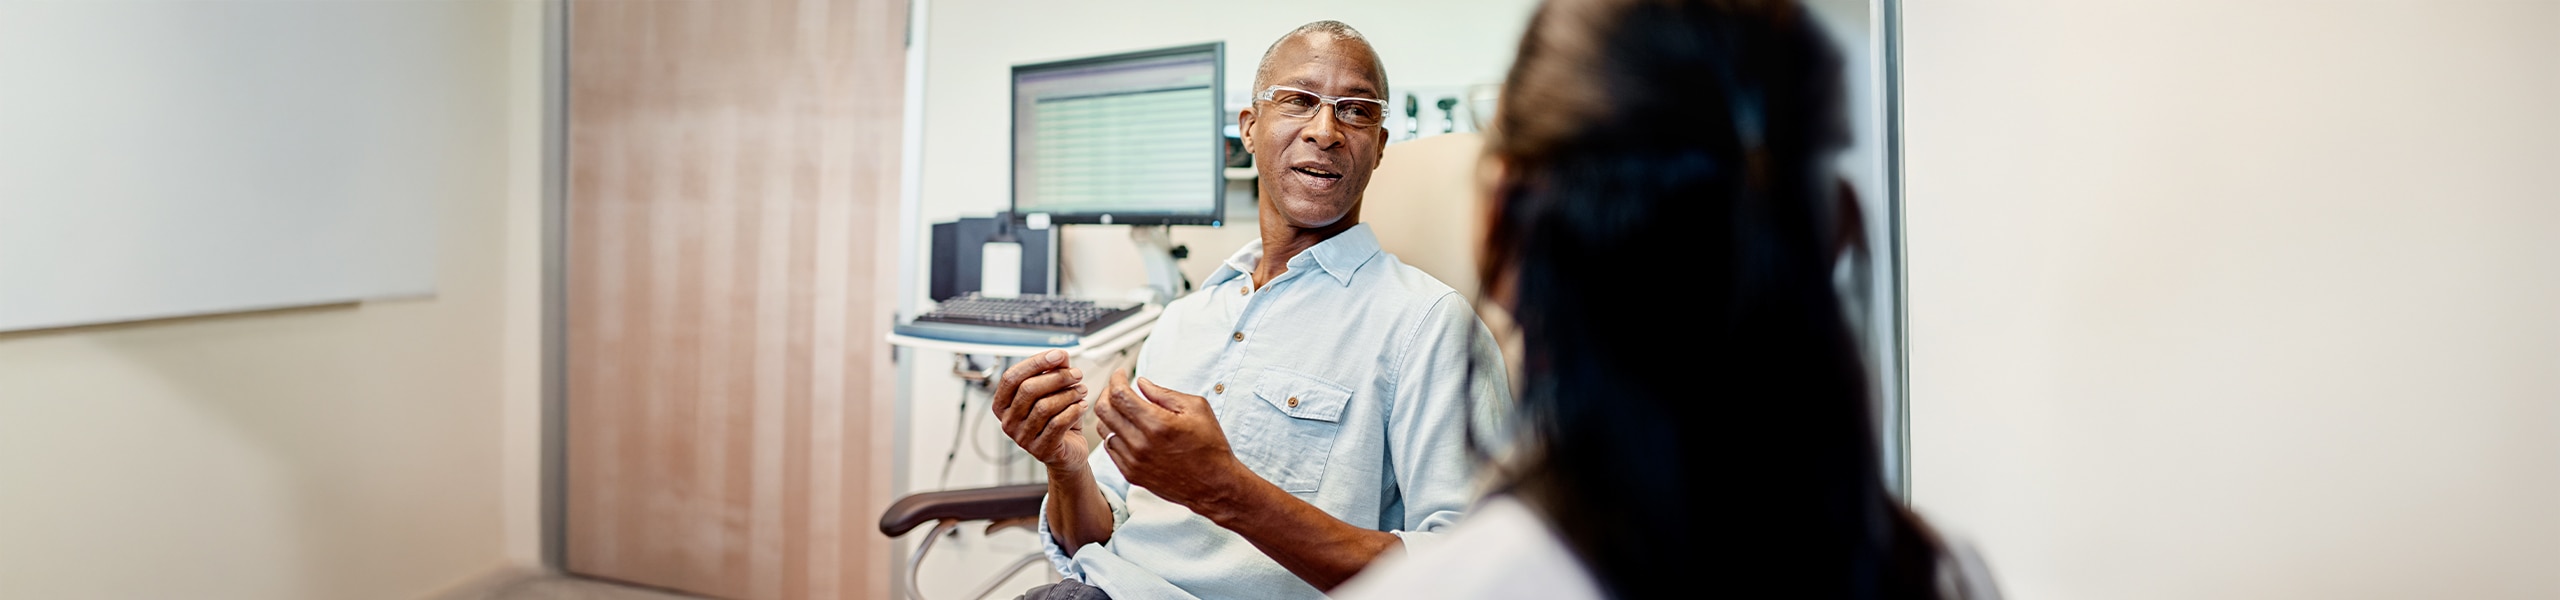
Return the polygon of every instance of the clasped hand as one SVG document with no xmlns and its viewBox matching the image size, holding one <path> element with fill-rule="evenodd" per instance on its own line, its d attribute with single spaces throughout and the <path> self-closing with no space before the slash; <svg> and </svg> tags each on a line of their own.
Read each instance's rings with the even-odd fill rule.
<svg viewBox="0 0 2560 600">
<path fill-rule="evenodd" d="M 1007 436 L 1056 474 L 1084 472 L 1084 460 L 1092 450 L 1082 434 L 1080 421 L 1090 405 L 1106 433 L 1104 447 L 1129 483 L 1144 487 L 1170 502 L 1201 510 L 1234 494 L 1253 475 L 1235 457 L 1209 403 L 1204 397 L 1173 391 L 1143 379 L 1132 382 L 1126 373 L 1115 373 L 1103 394 L 1089 405 L 1082 370 L 1068 367 L 1065 352 L 1049 350 L 1010 367 L 998 382 L 991 407 Z"/>
<path fill-rule="evenodd" d="M 1173 391 L 1143 379 L 1132 382 L 1126 373 L 1115 373 L 1095 412 L 1108 434 L 1103 445 L 1129 483 L 1144 487 L 1164 499 L 1203 513 L 1238 492 L 1240 485 L 1254 476 L 1235 457 L 1208 401 L 1202 397 Z"/>
</svg>

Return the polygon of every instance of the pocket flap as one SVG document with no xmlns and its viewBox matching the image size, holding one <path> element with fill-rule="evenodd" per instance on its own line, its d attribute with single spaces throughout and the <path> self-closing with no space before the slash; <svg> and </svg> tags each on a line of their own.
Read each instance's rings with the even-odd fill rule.
<svg viewBox="0 0 2560 600">
<path fill-rule="evenodd" d="M 1348 389 L 1321 379 L 1292 372 L 1273 369 L 1266 371 L 1257 385 L 1254 394 L 1275 408 L 1294 418 L 1338 423 L 1351 395 Z"/>
</svg>

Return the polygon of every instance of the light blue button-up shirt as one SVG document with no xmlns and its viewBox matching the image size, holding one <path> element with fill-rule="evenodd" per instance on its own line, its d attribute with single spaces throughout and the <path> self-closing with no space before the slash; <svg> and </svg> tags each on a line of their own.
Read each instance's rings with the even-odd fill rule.
<svg viewBox="0 0 2560 600">
<path fill-rule="evenodd" d="M 1457 520 L 1476 492 L 1466 438 L 1467 417 L 1509 405 L 1508 390 L 1497 345 L 1463 296 L 1436 279 L 1382 251 L 1368 226 L 1357 225 L 1292 257 L 1285 272 L 1255 291 L 1249 277 L 1264 252 L 1258 239 L 1234 254 L 1193 293 L 1168 304 L 1139 355 L 1137 374 L 1167 388 L 1207 397 L 1238 459 L 1261 477 L 1348 524 L 1398 534 L 1407 548 L 1421 547 Z M 1052 564 L 1064 575 L 1101 588 L 1118 600 L 1193 598 L 1323 598 L 1322 594 L 1233 532 L 1127 481 L 1107 454 L 1097 448 L 1088 460 L 1116 521 L 1108 543 L 1084 545 L 1070 559 L 1042 520 L 1039 533 Z"/>
</svg>

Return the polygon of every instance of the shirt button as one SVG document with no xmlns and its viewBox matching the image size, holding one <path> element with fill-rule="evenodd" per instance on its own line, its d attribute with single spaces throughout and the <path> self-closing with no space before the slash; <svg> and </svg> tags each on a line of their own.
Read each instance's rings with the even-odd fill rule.
<svg viewBox="0 0 2560 600">
<path fill-rule="evenodd" d="M 1223 394 L 1224 390 L 1224 386 L 1222 382 L 1213 386 L 1213 393 Z"/>
<path fill-rule="evenodd" d="M 1250 289 L 1243 286 L 1239 286 L 1239 295 L 1249 295 Z"/>
<path fill-rule="evenodd" d="M 1287 398 L 1286 403 L 1289 408 L 1296 408 L 1299 404 L 1298 398 L 1294 396 Z"/>
<path fill-rule="evenodd" d="M 1239 342 L 1243 341 L 1245 335 L 1239 331 L 1234 333 L 1232 337 L 1233 340 Z"/>
</svg>

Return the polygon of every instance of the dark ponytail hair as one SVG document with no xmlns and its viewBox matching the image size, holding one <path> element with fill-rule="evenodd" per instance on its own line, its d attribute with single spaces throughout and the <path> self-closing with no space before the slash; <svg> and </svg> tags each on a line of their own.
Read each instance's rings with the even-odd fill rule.
<svg viewBox="0 0 2560 600">
<path fill-rule="evenodd" d="M 1885 487 L 1873 405 L 1862 360 L 1832 282 L 1836 152 L 1847 143 L 1841 59 L 1806 10 L 1792 2 L 1632 0 L 1550 0 L 1534 15 L 1504 87 L 1487 153 L 1502 165 L 1479 275 L 1495 298 L 1506 298 L 1523 345 L 1518 414 L 1520 452 L 1503 475 L 1505 488 L 1543 514 L 1614 597 L 1704 596 L 1746 589 L 1772 589 L 1785 598 L 1932 598 L 1936 548 Z"/>
</svg>

